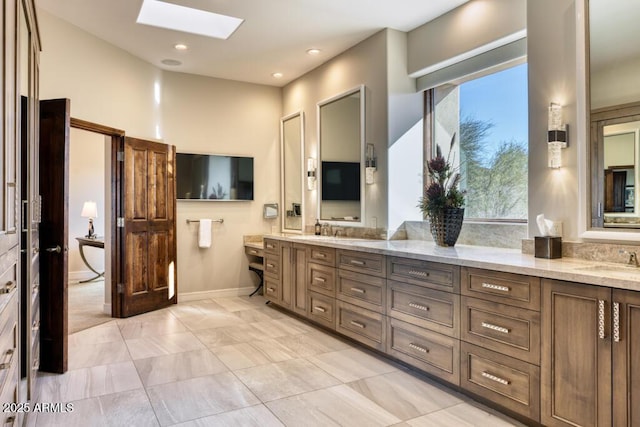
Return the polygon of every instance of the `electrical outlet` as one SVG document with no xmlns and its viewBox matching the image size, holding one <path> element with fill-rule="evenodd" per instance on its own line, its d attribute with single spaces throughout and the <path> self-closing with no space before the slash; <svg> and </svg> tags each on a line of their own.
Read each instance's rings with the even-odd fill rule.
<svg viewBox="0 0 640 427">
<path fill-rule="evenodd" d="M 553 221 L 553 223 L 550 229 L 550 232 L 551 236 L 562 237 L 563 231 L 563 225 L 562 221 Z"/>
</svg>

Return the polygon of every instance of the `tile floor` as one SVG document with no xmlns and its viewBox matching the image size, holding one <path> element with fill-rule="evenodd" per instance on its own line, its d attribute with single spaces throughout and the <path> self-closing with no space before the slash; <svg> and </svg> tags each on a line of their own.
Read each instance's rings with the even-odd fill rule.
<svg viewBox="0 0 640 427">
<path fill-rule="evenodd" d="M 184 303 L 162 310 L 126 319 L 114 320 L 69 336 L 69 370 L 65 375 L 43 374 L 39 377 L 40 402 L 73 403 L 73 413 L 40 413 L 29 421 L 39 426 L 261 426 L 448 426 L 510 426 L 519 424 L 464 397 L 433 384 L 397 365 L 265 305 L 262 297 L 235 297 Z"/>
</svg>

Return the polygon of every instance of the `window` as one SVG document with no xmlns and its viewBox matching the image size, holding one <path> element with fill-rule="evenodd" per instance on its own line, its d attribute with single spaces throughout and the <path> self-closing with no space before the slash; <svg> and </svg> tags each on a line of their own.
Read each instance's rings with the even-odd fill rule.
<svg viewBox="0 0 640 427">
<path fill-rule="evenodd" d="M 528 120 L 527 67 L 526 63 L 457 84 L 447 84 L 435 88 L 431 95 L 433 116 L 432 145 L 439 144 L 446 156 L 453 133 L 457 135 L 451 158 L 458 166 L 462 177 L 461 188 L 466 191 L 465 219 L 474 220 L 495 220 L 521 222 L 527 221 L 528 173 Z"/>
</svg>

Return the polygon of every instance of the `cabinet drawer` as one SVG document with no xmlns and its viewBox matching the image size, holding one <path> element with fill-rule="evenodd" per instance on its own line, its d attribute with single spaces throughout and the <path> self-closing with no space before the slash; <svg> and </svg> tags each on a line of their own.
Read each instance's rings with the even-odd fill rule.
<svg viewBox="0 0 640 427">
<path fill-rule="evenodd" d="M 0 403 L 18 403 L 18 392 L 20 383 L 19 378 L 19 364 L 17 360 L 17 354 L 13 357 L 16 358 L 6 370 L 6 381 L 3 382 L 3 386 L 0 390 Z M 20 425 L 18 421 L 20 414 L 11 412 L 2 412 L 0 419 L 3 427 L 8 426 L 15 426 Z"/>
<path fill-rule="evenodd" d="M 264 255 L 264 251 L 265 250 L 252 247 L 245 246 L 245 252 L 247 255 L 259 257 L 263 257 Z"/>
<path fill-rule="evenodd" d="M 460 285 L 460 271 L 459 267 L 450 265 L 410 259 L 404 258 L 390 257 L 388 261 L 388 278 L 394 280 L 451 292 L 459 293 Z"/>
<path fill-rule="evenodd" d="M 280 283 L 276 280 L 274 280 L 267 276 L 264 276 L 264 296 L 268 299 L 277 304 L 281 297 L 281 288 Z"/>
<path fill-rule="evenodd" d="M 460 349 L 459 340 L 403 322 L 393 318 L 388 318 L 387 347 L 387 353 L 392 356 L 409 364 L 455 385 L 459 385 Z"/>
<path fill-rule="evenodd" d="M 460 295 L 389 280 L 387 284 L 387 315 L 418 326 L 433 330 L 443 334 L 458 338 L 460 334 L 459 320 L 460 312 Z"/>
<path fill-rule="evenodd" d="M 382 278 L 343 270 L 339 270 L 337 281 L 337 298 L 343 301 L 371 310 L 384 314 L 386 310 L 386 279 Z"/>
<path fill-rule="evenodd" d="M 463 342 L 461 346 L 461 387 L 469 391 L 498 404 L 506 408 L 536 421 L 540 420 L 540 367 Z"/>
<path fill-rule="evenodd" d="M 0 317 L 0 390 L 4 390 L 7 385 L 11 383 L 12 379 L 12 372 L 13 366 L 18 364 L 18 331 L 17 322 L 18 316 L 17 303 L 17 299 L 13 293 L 13 297 L 5 307 Z"/>
<path fill-rule="evenodd" d="M 335 306 L 335 299 L 324 295 L 312 292 L 309 292 L 309 319 L 335 330 L 335 320 L 334 316 Z"/>
<path fill-rule="evenodd" d="M 386 332 L 385 323 L 386 316 L 379 313 L 364 309 L 348 303 L 340 301 L 336 301 L 337 318 L 336 319 L 336 330 L 341 333 L 368 346 L 383 351 L 385 342 L 384 337 Z"/>
<path fill-rule="evenodd" d="M 277 240 L 269 239 L 264 239 L 264 251 L 265 253 L 269 253 L 279 255 L 280 252 L 281 242 Z"/>
<path fill-rule="evenodd" d="M 540 364 L 540 313 L 528 310 L 468 297 L 462 297 L 462 340 L 538 365 Z"/>
<path fill-rule="evenodd" d="M 264 274 L 272 276 L 274 279 L 279 280 L 280 278 L 280 257 L 269 254 L 265 254 L 264 261 Z"/>
<path fill-rule="evenodd" d="M 329 248 L 314 246 L 310 246 L 308 250 L 309 252 L 309 260 L 316 263 L 326 265 L 331 267 L 335 267 L 336 263 L 336 250 L 333 248 Z"/>
<path fill-rule="evenodd" d="M 332 267 L 328 267 L 323 265 L 319 265 L 314 263 L 307 263 L 307 289 L 324 294 L 331 297 L 335 297 L 335 281 L 336 269 Z"/>
<path fill-rule="evenodd" d="M 386 277 L 386 265 L 384 255 L 352 251 L 342 250 L 337 250 L 338 266 L 339 268 L 356 272 L 382 277 Z"/>
<path fill-rule="evenodd" d="M 540 311 L 541 287 L 539 278 L 517 274 L 507 273 L 464 267 L 462 270 L 462 278 L 461 291 L 463 295 L 467 295 L 537 311 Z"/>
</svg>

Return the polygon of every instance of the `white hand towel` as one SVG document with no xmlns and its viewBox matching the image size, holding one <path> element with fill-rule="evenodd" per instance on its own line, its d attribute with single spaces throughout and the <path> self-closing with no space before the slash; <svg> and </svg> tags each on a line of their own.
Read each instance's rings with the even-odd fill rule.
<svg viewBox="0 0 640 427">
<path fill-rule="evenodd" d="M 200 219 L 199 223 L 198 244 L 199 248 L 210 248 L 212 240 L 212 219 Z"/>
</svg>

